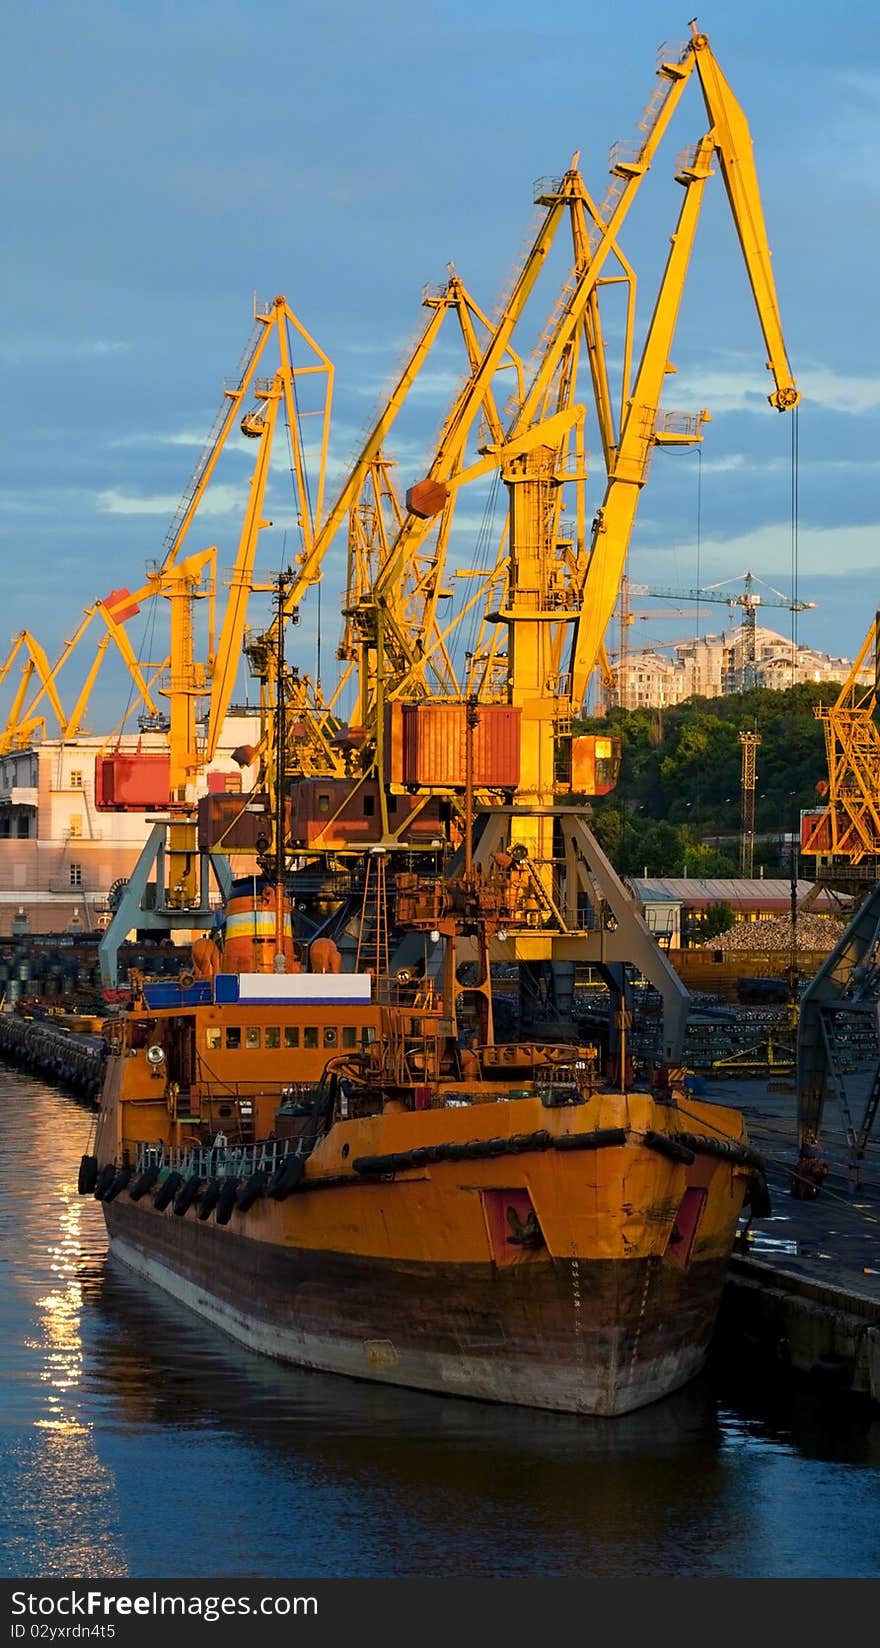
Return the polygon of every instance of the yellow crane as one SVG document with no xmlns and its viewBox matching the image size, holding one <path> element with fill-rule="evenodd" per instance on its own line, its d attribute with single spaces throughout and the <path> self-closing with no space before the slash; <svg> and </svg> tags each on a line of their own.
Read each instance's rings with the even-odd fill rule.
<svg viewBox="0 0 880 1648">
<path fill-rule="evenodd" d="M 660 64 L 660 91 L 643 118 L 644 136 L 635 153 L 614 160 L 619 189 L 605 221 L 593 204 L 575 167 L 539 197 L 549 210 L 482 363 L 451 413 L 427 480 L 436 490 L 436 503 L 410 512 L 374 591 L 377 608 L 390 600 L 407 541 L 423 530 L 424 517 L 442 509 L 447 492 L 497 466 L 509 491 L 506 594 L 496 619 L 507 629 L 508 701 L 522 709 L 522 775 L 518 799 L 527 805 L 548 806 L 557 790 L 559 732 L 581 708 L 617 595 L 638 500 L 655 446 L 698 441 L 705 415 L 663 415 L 660 400 L 704 189 L 716 157 L 722 170 L 776 386 L 770 402 L 783 411 L 799 400 L 783 343 L 748 127 L 703 35 L 695 31 L 680 59 Z M 565 549 L 559 526 L 563 486 L 571 478 L 564 467 L 571 442 L 581 451 L 584 409 L 573 402 L 565 377 L 565 360 L 588 314 L 592 339 L 602 337 L 597 314 L 592 308 L 602 269 L 688 78 L 696 71 L 712 126 L 676 174 L 685 197 L 634 381 L 627 389 L 617 434 L 609 429 L 609 397 L 600 392 L 600 425 L 609 468 L 605 496 L 595 516 L 588 555 Z M 580 236 L 581 259 L 550 323 L 536 370 L 501 443 L 488 443 L 480 461 L 455 471 L 466 428 L 475 416 L 477 399 L 528 298 L 564 206 L 579 205 L 593 219 L 592 232 Z M 535 848 L 542 830 L 521 826 Z M 575 469 L 574 483 L 582 486 L 583 470 Z"/>
<path fill-rule="evenodd" d="M 875 614 L 861 648 L 833 705 L 815 705 L 814 712 L 823 725 L 826 750 L 827 780 L 827 804 L 806 827 L 800 850 L 804 855 L 843 860 L 855 866 L 880 857 L 880 734 L 876 722 L 880 668 L 880 614 Z"/>
<path fill-rule="evenodd" d="M 746 121 L 703 36 L 695 30 L 683 53 L 660 64 L 658 90 L 647 108 L 635 152 L 616 152 L 611 194 L 602 210 L 591 200 L 575 160 L 562 179 L 540 187 L 538 198 L 547 211 L 496 325 L 445 422 L 428 474 L 407 492 L 407 510 L 360 611 L 358 644 L 375 654 L 373 724 L 363 729 L 372 740 L 372 765 L 382 781 L 387 777 L 384 707 L 399 700 L 424 701 L 431 647 L 448 643 L 461 614 L 431 642 L 425 622 L 414 629 L 404 616 L 401 594 L 408 567 L 439 516 L 443 522 L 464 483 L 499 474 L 508 494 L 507 534 L 494 564 L 482 578 L 487 645 L 480 649 L 483 687 L 519 717 L 519 778 L 502 803 L 492 803 L 476 854 L 484 868 L 498 851 L 515 854 L 529 888 L 529 914 L 498 937 L 498 954 L 528 967 L 592 960 L 615 966 L 635 960 L 661 987 L 667 1007 L 666 1048 L 673 1047 L 683 1024 L 682 992 L 656 960 L 656 948 L 587 827 L 580 799 L 570 721 L 583 704 L 591 672 L 604 659 L 603 638 L 618 590 L 639 498 L 655 446 L 688 444 L 701 439 L 706 414 L 663 414 L 660 401 L 704 190 L 716 158 L 724 177 L 775 385 L 769 401 L 780 412 L 797 405 L 798 395 L 784 348 L 760 198 Z M 630 320 L 634 277 L 619 253 L 617 236 L 687 81 L 696 71 L 711 125 L 675 175 L 685 194 L 638 367 L 630 383 L 631 328 L 628 324 L 619 420 L 612 415 L 598 302 L 604 267 L 615 256 L 629 289 Z M 517 394 L 504 432 L 483 431 L 474 455 L 471 439 L 558 229 L 568 216 L 576 259 L 533 357 L 531 376 Z M 587 351 L 607 476 L 604 499 L 594 517 L 588 544 L 585 526 L 585 407 L 576 400 L 578 352 L 583 341 Z M 564 487 L 576 490 L 576 526 L 571 536 L 562 529 Z M 286 599 L 289 613 L 304 593 L 301 576 Z M 600 915 L 588 930 L 583 923 L 584 900 Z"/>
<path fill-rule="evenodd" d="M 145 673 L 135 655 L 124 625 L 138 611 L 137 603 L 125 588 L 87 608 L 72 638 L 66 642 L 54 664 L 50 663 L 42 645 L 26 629 L 14 638 L 11 650 L 0 670 L 0 688 L 19 654 L 24 656 L 21 680 L 9 708 L 5 725 L 0 735 L 0 754 L 7 754 L 11 748 L 25 748 L 37 737 L 46 735 L 45 706 L 51 707 L 60 737 L 71 740 L 81 731 L 90 696 L 111 642 L 126 668 L 134 689 L 128 715 L 140 707 L 145 714 L 156 715 L 158 711 L 151 690 L 156 674 Z M 105 627 L 71 710 L 65 710 L 60 695 L 59 676 L 94 622 Z M 35 694 L 27 698 L 35 676 L 39 684 Z"/>
<path fill-rule="evenodd" d="M 81 730 L 91 694 L 110 641 L 122 659 L 135 690 L 125 720 L 139 710 L 153 718 L 159 714 L 147 676 L 169 669 L 170 653 L 153 665 L 140 665 L 123 626 L 141 602 L 169 592 L 168 578 L 181 556 L 198 510 L 238 417 L 242 432 L 258 442 L 221 631 L 215 647 L 213 629 L 208 636 L 204 694 L 210 693 L 208 739 L 199 759 L 210 760 L 216 752 L 220 729 L 229 705 L 239 664 L 249 595 L 260 531 L 268 525 L 263 510 L 278 412 L 284 409 L 299 531 L 306 551 L 312 545 L 316 518 L 322 510 L 331 415 L 334 369 L 329 359 L 306 330 L 282 295 L 261 311 L 255 311 L 254 328 L 232 385 L 225 390 L 221 407 L 166 538 L 165 553 L 157 569 L 134 595 L 126 589 L 87 608 L 75 633 L 52 665 L 37 640 L 23 631 L 0 673 L 0 687 L 18 651 L 27 652 L 25 669 L 0 738 L 0 750 L 24 746 L 46 726 L 42 706 L 48 700 L 62 736 L 71 739 Z M 314 486 L 309 484 L 296 387 L 308 377 L 324 380 L 324 392 L 314 415 L 319 418 Z M 72 711 L 65 711 L 59 691 L 59 677 L 66 666 L 69 675 L 85 635 L 96 622 L 107 630 L 79 688 Z M 271 339 L 276 343 L 278 365 L 271 377 L 257 375 Z M 294 365 L 291 354 L 291 335 L 303 340 L 304 361 Z M 34 696 L 27 697 L 34 675 L 40 684 Z"/>
<path fill-rule="evenodd" d="M 285 412 L 296 517 L 304 554 L 310 552 L 323 497 L 333 384 L 333 366 L 281 295 L 256 320 L 256 330 L 243 358 L 235 386 L 225 392 L 225 402 L 168 535 L 165 558 L 131 600 L 166 599 L 169 606 L 170 643 L 159 692 L 166 698 L 169 761 L 168 822 L 155 825 L 101 944 L 102 975 L 106 983 L 115 983 L 117 947 L 131 926 L 199 927 L 212 919 L 209 897 L 210 856 L 198 852 L 196 794 L 198 774 L 215 755 L 239 667 L 260 532 L 272 523 L 263 515 L 273 441 L 280 409 Z M 180 552 L 235 419 L 249 396 L 254 402 L 240 417 L 241 432 L 258 443 L 221 629 L 215 640 L 216 545 L 184 556 Z M 298 380 L 316 375 L 324 382 L 318 412 L 321 421 L 316 484 L 310 482 L 298 403 Z M 207 644 L 204 662 L 196 658 L 195 604 L 207 601 Z M 271 334 L 277 341 L 278 365 L 272 377 L 258 377 L 257 369 Z M 154 909 L 142 910 L 146 881 L 155 868 L 156 890 Z M 297 334 L 306 352 L 303 364 L 293 364 L 291 334 Z M 207 700 L 209 709 L 205 737 L 199 736 L 199 703 Z"/>
</svg>

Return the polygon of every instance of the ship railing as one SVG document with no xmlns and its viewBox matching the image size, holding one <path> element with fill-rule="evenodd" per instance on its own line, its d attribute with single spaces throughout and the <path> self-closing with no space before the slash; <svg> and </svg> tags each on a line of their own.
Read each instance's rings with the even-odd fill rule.
<svg viewBox="0 0 880 1648">
<path fill-rule="evenodd" d="M 188 1178 L 198 1173 L 199 1179 L 224 1178 L 246 1179 L 259 1170 L 272 1174 L 287 1154 L 291 1153 L 291 1142 L 287 1140 L 266 1140 L 247 1145 L 202 1145 L 186 1147 L 170 1147 L 162 1143 L 139 1143 L 136 1148 L 135 1171 L 141 1173 L 152 1167 L 180 1173 Z"/>
</svg>

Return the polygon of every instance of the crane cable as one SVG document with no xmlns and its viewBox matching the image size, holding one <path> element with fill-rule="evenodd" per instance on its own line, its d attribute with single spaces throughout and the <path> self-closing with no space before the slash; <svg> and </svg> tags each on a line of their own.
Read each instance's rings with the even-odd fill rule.
<svg viewBox="0 0 880 1648">
<path fill-rule="evenodd" d="M 310 529 L 314 535 L 317 525 L 314 517 L 302 424 L 302 413 L 298 397 L 295 373 L 291 366 L 291 397 L 293 402 L 299 446 L 303 461 L 302 465 L 306 508 Z M 321 594 L 321 575 L 319 571 L 316 583 L 317 625 L 316 630 L 316 691 L 319 696 L 321 689 L 322 655 Z M 295 486 L 295 478 L 292 436 L 285 405 L 285 426 L 287 435 L 290 473 Z M 285 315 L 285 325 L 287 340 L 288 360 L 293 355 L 289 320 Z"/>
<path fill-rule="evenodd" d="M 791 739 L 789 747 L 794 748 L 795 694 L 798 659 L 798 609 L 799 537 L 799 433 L 798 410 L 796 405 L 792 412 L 790 473 L 791 587 Z M 798 901 L 800 816 L 798 812 L 797 828 L 793 833 L 790 868 L 790 909 L 791 931 L 789 969 L 789 987 L 792 1017 L 797 1009 Z"/>
<path fill-rule="evenodd" d="M 798 408 L 794 407 L 792 416 L 791 433 L 791 572 L 792 626 L 792 683 L 794 687 L 797 659 L 798 615 L 797 611 L 798 597 L 799 517 L 799 435 Z"/>
</svg>

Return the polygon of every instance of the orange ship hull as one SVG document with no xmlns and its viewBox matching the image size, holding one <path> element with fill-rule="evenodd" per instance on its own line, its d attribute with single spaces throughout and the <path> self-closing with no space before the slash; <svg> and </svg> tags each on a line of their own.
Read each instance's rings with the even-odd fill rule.
<svg viewBox="0 0 880 1648">
<path fill-rule="evenodd" d="M 389 1383 L 559 1411 L 611 1415 L 628 1412 L 674 1391 L 697 1373 L 706 1356 L 750 1171 L 739 1113 L 689 1100 L 686 1116 L 647 1093 L 597 1095 L 582 1105 L 549 1110 L 532 1097 L 337 1122 L 312 1152 L 297 1192 L 278 1202 L 263 1194 L 223 1224 L 199 1217 L 196 1204 L 181 1215 L 123 1191 L 104 1207 L 113 1249 L 126 1264 L 256 1351 L 300 1365 Z"/>
</svg>

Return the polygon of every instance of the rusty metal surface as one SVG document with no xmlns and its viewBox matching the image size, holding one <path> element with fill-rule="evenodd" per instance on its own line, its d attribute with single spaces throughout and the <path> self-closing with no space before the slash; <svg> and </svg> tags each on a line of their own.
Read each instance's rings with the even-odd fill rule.
<svg viewBox="0 0 880 1648">
<path fill-rule="evenodd" d="M 498 1270 L 492 1266 L 399 1264 L 253 1242 L 225 1227 L 159 1214 L 152 1207 L 120 1200 L 105 1207 L 108 1229 L 122 1258 L 162 1266 L 185 1283 L 185 1300 L 244 1342 L 263 1348 L 258 1335 L 270 1336 L 279 1359 L 393 1383 L 565 1411 L 609 1414 L 630 1411 L 679 1387 L 700 1369 L 708 1348 L 724 1278 L 724 1264 L 718 1260 L 696 1263 L 685 1270 L 653 1260 L 548 1262 L 539 1266 Z M 386 1346 L 383 1358 L 370 1352 L 375 1346 Z"/>
</svg>

